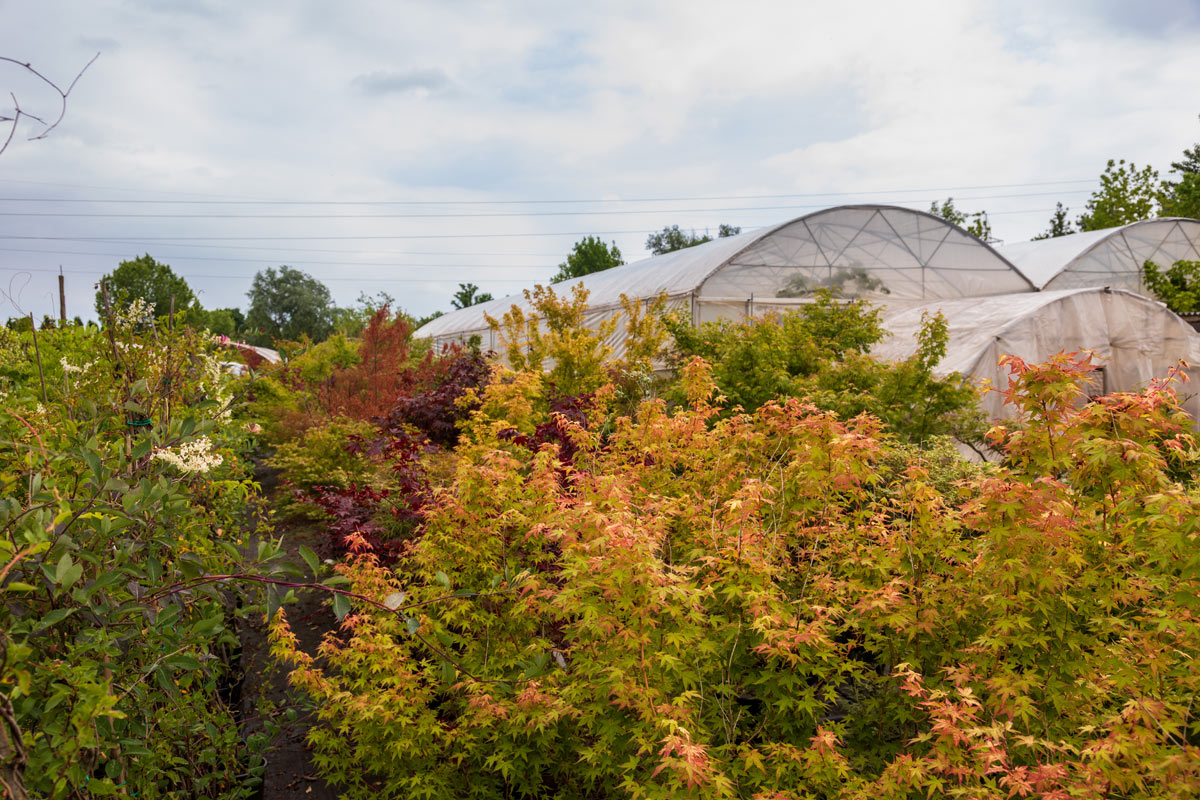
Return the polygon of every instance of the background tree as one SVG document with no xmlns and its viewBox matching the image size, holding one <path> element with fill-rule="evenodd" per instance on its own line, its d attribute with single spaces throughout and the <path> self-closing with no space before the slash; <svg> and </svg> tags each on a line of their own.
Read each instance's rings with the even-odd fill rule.
<svg viewBox="0 0 1200 800">
<path fill-rule="evenodd" d="M 664 227 L 661 232 L 650 234 L 646 242 L 646 248 L 654 255 L 660 255 L 712 241 L 712 237 L 707 232 L 698 235 L 694 229 L 688 232 L 682 231 L 678 225 Z M 724 238 L 739 234 L 741 230 L 740 226 L 734 226 L 722 223 L 718 229 L 718 238 Z"/>
<path fill-rule="evenodd" d="M 1058 202 L 1054 213 L 1050 221 L 1048 230 L 1041 234 L 1034 236 L 1032 240 L 1041 240 L 1060 237 L 1074 233 L 1075 231 L 1072 224 L 1067 216 L 1069 208 L 1065 208 L 1061 202 Z"/>
<path fill-rule="evenodd" d="M 212 334 L 224 335 L 232 338 L 237 336 L 245 328 L 245 314 L 237 306 L 227 308 L 213 309 L 206 312 L 206 321 L 207 327 Z"/>
<path fill-rule="evenodd" d="M 459 289 L 453 296 L 451 302 L 454 309 L 462 309 L 495 299 L 491 293 L 483 292 L 479 292 L 479 287 L 472 283 L 459 283 Z"/>
<path fill-rule="evenodd" d="M 102 277 L 101 284 L 107 286 L 110 302 L 114 308 L 125 306 L 137 299 L 141 299 L 155 306 L 155 314 L 161 316 L 170 313 L 173 297 L 175 311 L 188 310 L 190 321 L 203 323 L 198 319 L 202 314 L 194 292 L 183 278 L 175 274 L 169 265 L 162 264 L 147 254 L 135 259 L 121 262 L 113 272 Z M 105 315 L 105 306 L 102 288 L 98 288 L 95 298 L 95 308 L 102 320 Z M 194 321 L 191 316 L 198 317 Z"/>
<path fill-rule="evenodd" d="M 1180 181 L 1163 181 L 1161 203 L 1163 216 L 1171 216 L 1200 218 L 1200 142 L 1185 150 L 1181 161 L 1173 162 L 1171 171 L 1180 175 Z"/>
<path fill-rule="evenodd" d="M 277 339 L 295 340 L 306 336 L 319 343 L 333 331 L 334 307 L 329 290 L 323 283 L 304 272 L 287 266 L 282 266 L 278 269 L 268 268 L 256 274 L 249 292 L 250 307 L 246 317 L 248 340 L 257 344 L 268 344 Z"/>
<path fill-rule="evenodd" d="M 952 197 L 948 197 L 946 201 L 940 204 L 934 200 L 928 212 L 966 230 L 974 236 L 985 242 L 992 242 L 996 241 L 992 236 L 992 231 L 986 211 L 972 212 L 962 212 L 954 206 Z"/>
<path fill-rule="evenodd" d="M 615 241 L 609 246 L 597 237 L 588 236 L 574 245 L 572 253 L 568 255 L 566 261 L 560 264 L 558 272 L 551 278 L 551 283 L 557 283 L 619 266 L 625 263 Z"/>
<path fill-rule="evenodd" d="M 1081 231 L 1105 229 L 1151 218 L 1157 215 L 1161 193 L 1158 181 L 1158 172 L 1148 165 L 1139 170 L 1133 162 L 1109 160 L 1100 179 L 1100 188 L 1094 191 L 1086 206 L 1087 210 L 1077 221 Z"/>
<path fill-rule="evenodd" d="M 1182 314 L 1200 312 L 1200 261 L 1189 261 L 1181 260 L 1164 270 L 1151 261 L 1145 262 L 1143 275 L 1146 286 L 1173 311 Z"/>
</svg>

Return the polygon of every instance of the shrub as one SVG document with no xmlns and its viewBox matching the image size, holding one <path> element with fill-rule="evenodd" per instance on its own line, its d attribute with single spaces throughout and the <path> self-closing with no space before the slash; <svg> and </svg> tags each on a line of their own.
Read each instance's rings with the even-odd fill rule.
<svg viewBox="0 0 1200 800">
<path fill-rule="evenodd" d="M 265 745 L 262 735 L 244 743 L 237 723 L 241 713 L 227 691 L 239 679 L 230 656 L 238 648 L 237 620 L 256 606 L 257 597 L 234 586 L 219 592 L 204 576 L 277 569 L 277 547 L 266 538 L 253 558 L 242 555 L 248 534 L 259 535 L 253 515 L 257 489 L 240 454 L 248 440 L 243 424 L 233 419 L 234 390 L 202 338 L 191 329 L 154 330 L 135 308 L 112 319 L 103 333 L 81 327 L 37 332 L 36 348 L 30 331 L 5 352 L 4 372 L 11 379 L 0 413 L 0 435 L 8 456 L 0 464 L 0 774 L 6 796 L 61 798 L 113 794 L 147 797 L 251 797 L 262 764 L 253 754 Z"/>
<path fill-rule="evenodd" d="M 1081 402 L 1085 361 L 1065 358 L 1042 366 L 1013 361 L 1007 396 L 1024 418 L 992 434 L 1009 461 L 975 472 L 965 468 L 952 504 L 940 490 L 956 470 L 904 456 L 868 415 L 845 421 L 795 398 L 766 403 L 748 414 L 721 415 L 713 368 L 696 359 L 682 370 L 685 404 L 673 410 L 653 399 L 600 435 L 607 412 L 602 399 L 578 419 L 553 417 L 577 455 L 564 463 L 562 446 L 500 436 L 511 428 L 531 437 L 548 398 L 539 375 L 494 379 L 465 429 L 455 481 L 426 507 L 422 535 L 394 571 L 352 537 L 352 557 L 339 569 L 360 597 L 316 659 L 300 651 L 281 614 L 274 620 L 274 651 L 292 666 L 291 680 L 315 698 L 320 725 L 309 735 L 320 770 L 350 797 L 767 797 L 1054 796 L 1192 797 L 1200 788 L 1200 749 L 1192 702 L 1197 692 L 1200 501 L 1170 478 L 1171 464 L 1198 454 L 1170 383 L 1157 383 L 1142 393 Z"/>
</svg>

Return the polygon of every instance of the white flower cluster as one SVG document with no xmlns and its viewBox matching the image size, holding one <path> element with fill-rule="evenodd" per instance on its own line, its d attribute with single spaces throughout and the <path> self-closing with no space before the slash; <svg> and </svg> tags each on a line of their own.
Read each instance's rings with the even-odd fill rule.
<svg viewBox="0 0 1200 800">
<path fill-rule="evenodd" d="M 159 450 L 154 453 L 153 458 L 167 462 L 185 473 L 205 473 L 223 463 L 223 459 L 221 455 L 212 452 L 212 442 L 206 437 L 200 437 L 180 446 L 178 453 L 167 450 Z"/>
<path fill-rule="evenodd" d="M 72 364 L 64 357 L 60 359 L 60 363 L 65 373 L 81 373 L 86 372 L 89 368 L 95 364 L 94 360 L 86 363 L 82 366 L 77 366 Z"/>
<path fill-rule="evenodd" d="M 155 308 L 155 304 L 146 302 L 143 298 L 137 298 L 129 304 L 128 309 L 122 310 L 118 309 L 115 314 L 115 321 L 117 325 L 130 326 L 140 323 L 149 322 L 153 320 Z"/>
</svg>

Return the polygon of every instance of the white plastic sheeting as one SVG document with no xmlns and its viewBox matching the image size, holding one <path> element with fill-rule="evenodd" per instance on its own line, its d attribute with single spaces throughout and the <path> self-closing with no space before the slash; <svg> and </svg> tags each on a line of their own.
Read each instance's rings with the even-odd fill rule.
<svg viewBox="0 0 1200 800">
<path fill-rule="evenodd" d="M 1016 243 L 999 247 L 999 252 L 1020 270 L 1037 288 L 1049 290 L 1105 286 L 1147 294 L 1142 281 L 1142 268 L 1147 259 L 1164 268 L 1179 260 L 1200 260 L 1200 221 L 1186 218 L 1163 218 L 1137 222 L 1118 227 L 1029 242 Z"/>
<path fill-rule="evenodd" d="M 935 370 L 942 375 L 957 372 L 998 387 L 1007 386 L 1007 372 L 998 363 L 1001 356 L 1009 353 L 1031 362 L 1042 362 L 1062 351 L 1091 350 L 1103 365 L 1094 392 L 1132 391 L 1147 384 L 1152 378 L 1165 376 L 1181 359 L 1200 365 L 1200 334 L 1162 304 L 1129 291 L 1088 288 L 1022 294 L 967 300 L 944 300 L 912 304 L 895 304 L 884 309 L 883 324 L 893 335 L 872 349 L 872 355 L 891 360 L 906 358 L 917 350 L 916 336 L 924 313 L 943 313 L 950 329 L 947 353 Z M 987 392 L 983 399 L 984 410 L 994 419 L 1013 415 L 996 392 Z M 1200 398 L 1186 385 L 1179 388 L 1187 412 L 1200 420 Z"/>
<path fill-rule="evenodd" d="M 569 294 L 577 282 L 590 290 L 588 325 L 593 327 L 620 312 L 620 295 L 646 301 L 665 293 L 669 307 L 690 311 L 693 322 L 758 315 L 798 305 L 817 289 L 831 289 L 841 296 L 894 300 L 972 297 L 1036 291 L 1032 283 L 987 245 L 956 226 L 924 212 L 889 206 L 836 206 L 776 226 L 721 239 L 555 285 L 558 294 Z M 523 296 L 514 295 L 446 314 L 426 324 L 414 335 L 433 338 L 435 346 L 479 335 L 485 347 L 496 347 L 483 315 L 499 317 L 513 305 L 530 310 Z M 620 324 L 610 343 L 618 356 L 623 350 L 624 332 Z"/>
</svg>

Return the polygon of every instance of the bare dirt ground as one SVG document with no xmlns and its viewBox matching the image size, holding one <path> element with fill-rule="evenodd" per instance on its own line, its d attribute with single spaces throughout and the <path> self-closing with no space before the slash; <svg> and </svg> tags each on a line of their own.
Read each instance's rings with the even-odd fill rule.
<svg viewBox="0 0 1200 800">
<path fill-rule="evenodd" d="M 283 727 L 275 738 L 268 753 L 261 798 L 265 800 L 332 800 L 339 795 L 318 776 L 306 744 L 306 734 L 313 722 L 306 699 L 288 685 L 285 673 L 274 662 L 269 652 L 264 622 L 259 618 L 247 622 L 241 633 L 245 681 L 242 687 L 242 706 L 248 718 L 247 734 L 261 729 L 261 723 L 253 719 L 258 698 L 269 699 L 280 709 L 291 706 L 297 709 L 297 719 L 289 724 L 280 714 Z M 285 607 L 289 623 L 305 652 L 315 654 L 324 634 L 335 627 L 336 621 L 327 599 L 316 592 L 302 591 L 297 593 L 298 602 Z M 318 552 L 319 529 L 313 525 L 282 523 L 276 527 L 275 536 L 283 535 L 289 561 L 306 570 L 306 580 L 312 580 L 297 549 L 305 544 Z M 266 495 L 276 490 L 274 476 L 267 470 L 261 470 L 259 477 Z"/>
</svg>

